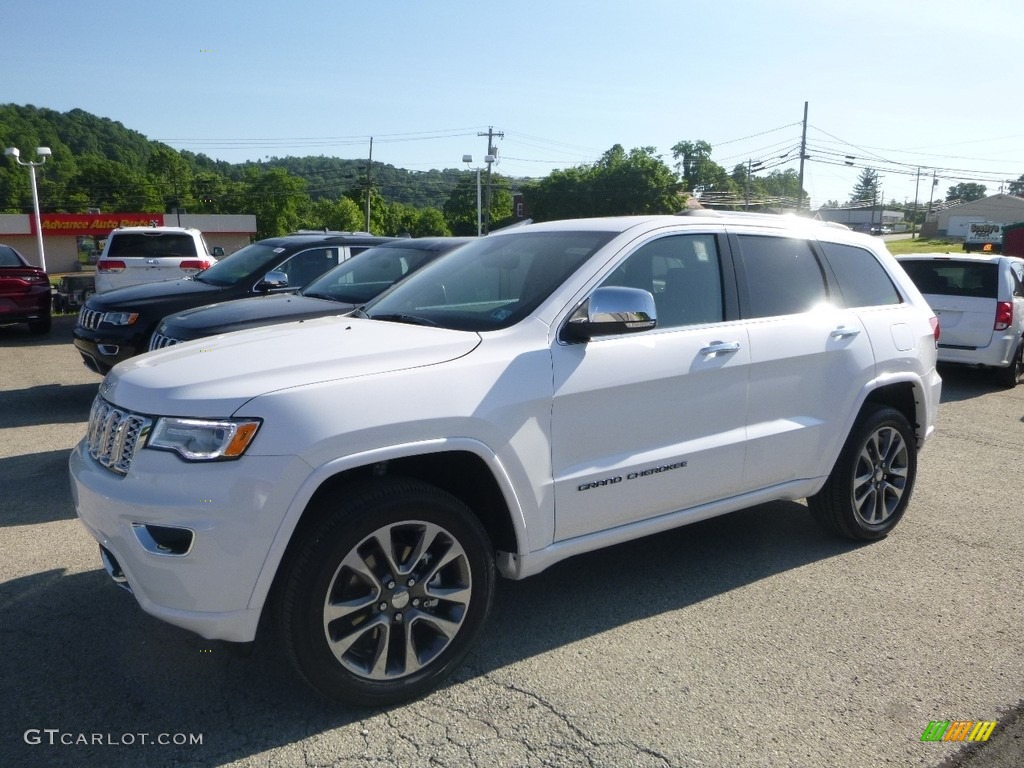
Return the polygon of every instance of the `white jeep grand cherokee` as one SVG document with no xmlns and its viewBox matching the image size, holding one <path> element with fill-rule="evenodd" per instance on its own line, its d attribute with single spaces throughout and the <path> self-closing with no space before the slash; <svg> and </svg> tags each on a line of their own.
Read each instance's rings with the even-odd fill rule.
<svg viewBox="0 0 1024 768">
<path fill-rule="evenodd" d="M 327 697 L 367 705 L 382 705 L 423 694 L 452 671 L 478 636 L 491 605 L 496 573 L 518 580 L 565 558 L 774 499 L 809 499 L 810 511 L 825 528 L 860 541 L 884 537 L 903 515 L 913 490 L 918 450 L 932 431 L 942 383 L 935 370 L 938 323 L 923 298 L 879 240 L 836 227 L 781 216 L 707 215 L 554 221 L 491 234 L 426 267 L 352 316 L 332 317 L 207 338 L 133 358 L 115 367 L 100 387 L 85 436 L 70 458 L 77 514 L 99 543 L 105 567 L 149 613 L 212 639 L 252 641 L 265 611 L 276 617 L 284 648 L 308 684 Z"/>
</svg>

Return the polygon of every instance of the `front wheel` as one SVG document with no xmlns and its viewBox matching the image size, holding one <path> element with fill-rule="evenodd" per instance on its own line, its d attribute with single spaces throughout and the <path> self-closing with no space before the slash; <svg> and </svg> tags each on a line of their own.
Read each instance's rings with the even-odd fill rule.
<svg viewBox="0 0 1024 768">
<path fill-rule="evenodd" d="M 807 500 L 814 518 L 827 530 L 855 540 L 875 540 L 884 537 L 899 522 L 909 502 L 916 477 L 917 453 L 916 438 L 909 423 L 902 413 L 891 407 L 877 407 L 863 413 L 859 416 L 825 485 L 817 494 Z"/>
<path fill-rule="evenodd" d="M 307 683 L 326 698 L 364 706 L 385 706 L 422 695 L 438 685 L 463 660 L 484 625 L 493 598 L 495 570 L 492 547 L 486 532 L 467 506 L 448 493 L 419 481 L 385 479 L 340 490 L 340 499 L 329 499 L 321 520 L 302 539 L 284 574 L 278 616 L 285 648 L 291 660 Z"/>
</svg>

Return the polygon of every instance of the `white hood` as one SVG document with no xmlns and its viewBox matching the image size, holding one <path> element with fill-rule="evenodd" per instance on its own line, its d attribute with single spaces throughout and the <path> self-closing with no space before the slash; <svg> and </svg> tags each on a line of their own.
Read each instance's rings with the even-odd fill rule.
<svg viewBox="0 0 1024 768">
<path fill-rule="evenodd" d="M 327 317 L 208 337 L 135 357 L 115 366 L 101 385 L 99 392 L 116 406 L 144 414 L 207 417 L 227 417 L 248 400 L 261 394 L 297 386 L 439 364 L 467 355 L 481 342 L 477 333 L 347 317 Z"/>
</svg>

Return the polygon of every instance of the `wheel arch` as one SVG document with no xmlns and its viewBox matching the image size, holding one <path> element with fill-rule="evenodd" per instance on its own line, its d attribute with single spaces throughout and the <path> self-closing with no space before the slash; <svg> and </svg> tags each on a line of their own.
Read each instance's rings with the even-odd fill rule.
<svg viewBox="0 0 1024 768">
<path fill-rule="evenodd" d="M 921 447 L 926 437 L 927 411 L 924 387 L 908 380 L 883 384 L 869 392 L 861 406 L 858 418 L 869 408 L 877 406 L 889 406 L 902 413 L 914 430 L 917 440 L 917 448 Z"/>
<path fill-rule="evenodd" d="M 274 595 L 279 576 L 286 568 L 305 532 L 318 523 L 325 514 L 324 500 L 354 484 L 385 477 L 402 477 L 416 479 L 446 491 L 466 504 L 478 518 L 491 541 L 494 551 L 519 553 L 526 539 L 525 518 L 512 489 L 512 485 L 496 456 L 482 451 L 482 445 L 450 445 L 444 441 L 407 452 L 373 452 L 382 455 L 363 456 L 361 461 L 348 460 L 328 463 L 314 472 L 294 500 L 275 538 L 250 598 L 249 608 L 263 611 Z"/>
</svg>

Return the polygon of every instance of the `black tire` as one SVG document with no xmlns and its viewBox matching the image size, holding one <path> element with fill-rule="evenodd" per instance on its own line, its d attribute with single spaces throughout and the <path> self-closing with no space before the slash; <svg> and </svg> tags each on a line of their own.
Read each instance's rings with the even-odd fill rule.
<svg viewBox="0 0 1024 768">
<path fill-rule="evenodd" d="M 459 665 L 474 643 L 489 614 L 495 586 L 493 546 L 479 521 L 462 501 L 433 486 L 409 479 L 384 479 L 343 489 L 338 499 L 331 499 L 317 524 L 302 537 L 284 569 L 277 609 L 279 628 L 287 655 L 307 683 L 325 698 L 350 704 L 380 707 L 421 696 L 435 687 Z"/>
<path fill-rule="evenodd" d="M 832 471 L 823 488 L 807 502 L 814 517 L 826 530 L 854 540 L 869 541 L 885 537 L 900 520 L 910 500 L 916 478 L 917 446 L 915 434 L 905 416 L 894 408 L 878 406 L 868 408 L 859 415 Z"/>
<path fill-rule="evenodd" d="M 1024 339 L 1018 345 L 1011 363 L 1005 368 L 996 369 L 996 380 L 1001 386 L 1012 389 L 1016 386 L 1024 372 Z"/>
<path fill-rule="evenodd" d="M 50 315 L 48 315 L 43 318 L 36 320 L 28 321 L 28 328 L 30 333 L 40 335 L 49 333 L 52 326 L 52 320 Z"/>
</svg>

